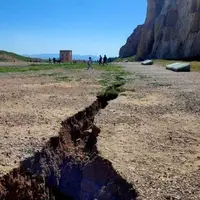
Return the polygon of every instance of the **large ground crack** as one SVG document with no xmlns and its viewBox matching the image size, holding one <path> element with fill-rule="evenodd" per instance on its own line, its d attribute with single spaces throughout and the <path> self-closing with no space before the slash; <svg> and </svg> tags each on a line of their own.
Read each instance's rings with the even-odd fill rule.
<svg viewBox="0 0 200 200">
<path fill-rule="evenodd" d="M 137 194 L 132 185 L 127 183 L 113 168 L 111 163 L 100 156 L 96 147 L 97 137 L 101 130 L 93 124 L 95 116 L 100 110 L 105 108 L 110 100 L 114 99 L 119 95 L 116 93 L 110 92 L 112 93 L 104 93 L 103 95 L 97 96 L 97 100 L 92 103 L 92 105 L 63 121 L 58 137 L 52 137 L 39 153 L 38 151 L 34 156 L 21 162 L 20 167 L 12 171 L 8 174 L 0 178 L 0 200 L 46 200 L 79 199 L 83 200 L 104 199 L 121 199 L 126 200 L 136 199 Z"/>
</svg>

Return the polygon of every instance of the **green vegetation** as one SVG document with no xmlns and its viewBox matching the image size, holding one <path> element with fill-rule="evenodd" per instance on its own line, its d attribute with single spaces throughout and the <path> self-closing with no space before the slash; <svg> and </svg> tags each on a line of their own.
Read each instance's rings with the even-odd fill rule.
<svg viewBox="0 0 200 200">
<path fill-rule="evenodd" d="M 40 74 L 40 76 L 44 76 L 55 77 L 61 76 L 63 74 L 61 72 L 57 73 L 58 72 L 52 72 L 50 73 L 44 73 Z"/>
<path fill-rule="evenodd" d="M 128 72 L 125 72 L 121 66 L 121 71 L 119 70 L 120 71 L 116 71 L 104 72 L 101 76 L 101 80 L 100 78 L 99 83 L 103 86 L 108 86 L 109 84 L 118 83 L 124 83 L 124 79 L 126 76 L 127 74 L 128 76 Z"/>
<path fill-rule="evenodd" d="M 19 73 L 41 71 L 43 71 L 37 75 L 41 76 L 49 76 L 55 78 L 55 80 L 60 81 L 72 81 L 71 77 L 70 76 L 66 76 L 67 70 L 86 70 L 87 68 L 87 64 L 85 63 L 66 63 L 62 64 L 34 64 L 26 66 L 22 66 L 14 67 L 12 66 L 0 67 L 0 73 L 14 73 L 21 72 Z M 119 93 L 123 91 L 123 90 L 122 86 L 126 83 L 127 79 L 128 72 L 124 71 L 123 67 L 113 65 L 109 64 L 104 66 L 99 66 L 98 64 L 94 64 L 93 67 L 94 69 L 102 72 L 101 79 L 99 82 L 103 87 L 102 92 L 99 94 L 102 96 L 118 96 Z M 59 72 L 49 71 L 47 70 L 52 70 L 55 69 L 62 69 L 63 72 Z"/>
<path fill-rule="evenodd" d="M 156 59 L 154 59 L 154 63 L 161 65 L 167 66 L 165 65 L 171 64 L 175 62 L 180 62 L 182 61 L 170 60 Z"/>
<path fill-rule="evenodd" d="M 71 67 L 78 68 L 83 68 L 83 66 L 81 66 L 78 64 L 74 65 L 70 64 L 40 64 L 36 65 L 37 64 L 33 65 L 32 65 L 20 67 L 14 67 L 10 66 L 4 67 L 0 67 L 0 73 L 15 72 L 23 72 L 34 71 L 49 70 L 59 68 L 73 68 Z"/>
<path fill-rule="evenodd" d="M 0 57 L 0 62 L 8 62 L 9 60 L 8 59 L 4 57 Z"/>
<path fill-rule="evenodd" d="M 27 66 L 19 67 L 15 67 L 11 66 L 1 67 L 0 65 L 0 73 L 17 72 L 25 72 L 34 71 L 49 70 L 58 68 L 65 69 L 85 69 L 87 68 L 87 64 L 81 63 L 74 63 L 76 64 L 69 63 L 66 63 L 62 64 L 36 64 Z M 122 67 L 110 65 L 100 66 L 96 64 L 94 64 L 93 67 L 98 70 L 107 71 L 120 71 Z"/>
<path fill-rule="evenodd" d="M 126 82 L 126 81 L 125 77 L 123 77 L 120 75 L 114 75 L 113 78 L 113 82 L 112 82 L 105 87 L 103 89 L 98 95 L 98 96 L 102 96 L 108 98 L 108 97 L 112 99 L 116 98 L 119 94 L 120 93 L 124 91 L 122 87 Z"/>
<path fill-rule="evenodd" d="M 94 68 L 99 70 L 104 71 L 111 72 L 124 73 L 124 71 L 121 66 L 115 66 L 111 64 L 107 64 L 109 65 L 100 66 L 98 65 L 94 65 Z"/>
<path fill-rule="evenodd" d="M 119 58 L 117 57 L 109 57 L 107 61 L 109 63 L 113 62 L 117 59 Z"/>
<path fill-rule="evenodd" d="M 135 58 L 137 56 L 130 56 L 132 57 L 122 58 L 118 58 L 115 60 L 113 61 L 116 62 L 132 62 L 136 61 Z"/>
<path fill-rule="evenodd" d="M 194 61 L 191 62 L 191 67 L 192 71 L 200 71 L 200 62 Z"/>
<path fill-rule="evenodd" d="M 101 81 L 100 79 L 99 82 L 104 88 L 104 91 L 106 87 L 107 89 L 105 90 L 114 91 L 122 85 L 124 85 L 126 81 L 125 82 L 125 77 L 128 73 L 124 71 L 122 67 L 109 64 L 104 66 L 99 66 L 98 64 L 94 64 L 93 67 L 96 70 L 102 71 Z M 20 73 L 29 72 L 41 71 L 57 69 L 68 70 L 79 70 L 88 68 L 86 63 L 65 63 L 63 64 L 44 64 L 32 65 L 20 67 L 14 67 L 10 66 L 4 67 L 0 67 L 0 73 L 10 73 L 15 72 L 13 73 L 20 72 Z M 71 81 L 70 77 L 66 76 L 63 76 L 63 73 L 48 72 L 46 73 L 43 72 L 39 75 L 44 76 L 49 76 L 54 77 L 58 81 Z"/>
<path fill-rule="evenodd" d="M 1 61 L 5 61 L 3 60 L 4 58 L 6 62 L 7 61 L 9 61 L 9 59 L 16 60 L 25 61 L 26 62 L 32 60 L 36 60 L 36 59 L 28 57 L 23 56 L 10 52 L 4 51 L 0 51 L 0 56 L 2 60 L 0 60 Z"/>
<path fill-rule="evenodd" d="M 0 67 L 0 73 L 16 72 L 22 72 L 35 71 L 44 70 L 48 70 L 56 68 L 56 67 L 52 65 L 52 66 L 39 65 L 35 66 L 36 65 L 29 65 L 31 66 L 15 67 L 10 66 L 4 67 Z"/>
<path fill-rule="evenodd" d="M 121 87 L 126 83 L 127 79 L 128 72 L 124 71 L 124 69 L 123 68 L 119 66 L 115 66 L 108 71 L 106 71 L 102 74 L 101 79 L 100 81 L 99 79 L 99 83 L 103 86 L 103 90 L 100 92 L 98 96 L 109 97 L 113 98 L 118 96 L 120 92 L 122 92 L 125 90 Z"/>
</svg>

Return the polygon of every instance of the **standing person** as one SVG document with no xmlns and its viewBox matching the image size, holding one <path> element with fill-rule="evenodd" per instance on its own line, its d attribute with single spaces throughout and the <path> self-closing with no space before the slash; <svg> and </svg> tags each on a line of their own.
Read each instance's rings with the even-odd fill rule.
<svg viewBox="0 0 200 200">
<path fill-rule="evenodd" d="M 51 63 L 51 58 L 49 58 L 49 63 Z"/>
<path fill-rule="evenodd" d="M 103 65 L 106 64 L 107 64 L 107 58 L 105 54 L 103 60 Z"/>
<path fill-rule="evenodd" d="M 89 70 L 91 67 L 93 70 L 92 64 L 92 60 L 90 56 L 88 62 L 88 66 L 87 70 Z"/>
<path fill-rule="evenodd" d="M 56 60 L 57 59 L 53 58 L 53 62 L 55 65 L 56 61 Z"/>
<path fill-rule="evenodd" d="M 102 56 L 100 55 L 99 61 L 99 65 L 103 64 L 102 63 Z"/>
</svg>

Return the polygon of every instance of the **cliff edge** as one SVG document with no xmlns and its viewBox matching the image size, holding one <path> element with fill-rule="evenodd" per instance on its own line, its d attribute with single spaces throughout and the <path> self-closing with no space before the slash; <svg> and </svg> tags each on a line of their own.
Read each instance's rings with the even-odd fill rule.
<svg viewBox="0 0 200 200">
<path fill-rule="evenodd" d="M 128 39 L 125 45 L 120 49 L 119 56 L 122 58 L 131 56 L 136 55 L 136 60 L 143 60 L 148 58 L 169 59 L 193 59 L 200 60 L 200 0 L 147 0 L 148 2 L 147 14 L 146 19 L 144 24 L 137 27 Z"/>
</svg>

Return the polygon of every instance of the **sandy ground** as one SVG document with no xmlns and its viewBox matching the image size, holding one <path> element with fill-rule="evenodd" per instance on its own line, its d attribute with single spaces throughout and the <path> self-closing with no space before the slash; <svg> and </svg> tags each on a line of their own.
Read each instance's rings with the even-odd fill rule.
<svg viewBox="0 0 200 200">
<path fill-rule="evenodd" d="M 125 87 L 127 91 L 123 93 L 115 100 L 109 103 L 107 107 L 99 113 L 95 120 L 96 125 L 101 128 L 101 132 L 98 138 L 98 148 L 102 156 L 111 161 L 115 169 L 125 178 L 134 185 L 140 194 L 140 199 L 161 200 L 198 200 L 200 196 L 200 79 L 200 73 L 175 73 L 158 66 L 149 66 L 145 67 L 138 64 L 132 64 L 126 63 L 125 66 L 127 70 L 131 72 L 128 83 Z M 1 175 L 9 171 L 14 167 L 18 165 L 19 161 L 32 154 L 37 150 L 52 136 L 57 135 L 61 121 L 79 111 L 89 105 L 94 101 L 96 93 L 101 90 L 98 80 L 100 73 L 92 71 L 88 73 L 87 71 L 64 71 L 56 69 L 57 70 L 35 72 L 34 74 L 28 73 L 13 73 L 0 75 L 0 171 Z"/>
<path fill-rule="evenodd" d="M 110 103 L 96 118 L 96 124 L 102 129 L 98 141 L 98 148 L 103 156 L 112 162 L 115 169 L 130 182 L 133 183 L 140 194 L 140 199 L 161 200 L 161 199 L 174 200 L 195 200 L 200 199 L 200 73 L 177 73 L 165 70 L 164 68 L 157 66 L 143 66 L 137 64 L 124 64 L 127 70 L 131 72 L 130 79 L 126 87 L 128 91 L 120 95 L 120 97 Z"/>
<path fill-rule="evenodd" d="M 91 78 L 92 77 L 98 78 L 99 76 L 98 72 L 78 71 L 65 71 L 57 69 L 56 70 L 35 72 L 33 74 L 29 73 L 17 73 L 1 74 L 0 77 L 0 156 L 0 174 L 3 174 L 9 171 L 19 164 L 20 161 L 29 156 L 42 147 L 43 144 L 52 136 L 57 135 L 59 130 L 61 121 L 70 116 L 83 109 L 94 101 L 96 93 L 102 89 L 96 80 Z"/>
</svg>

